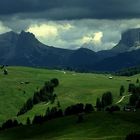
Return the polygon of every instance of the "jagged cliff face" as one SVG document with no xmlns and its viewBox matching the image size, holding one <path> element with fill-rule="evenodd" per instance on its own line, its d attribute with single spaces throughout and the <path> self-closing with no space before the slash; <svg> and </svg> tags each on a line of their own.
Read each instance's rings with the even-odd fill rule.
<svg viewBox="0 0 140 140">
<path fill-rule="evenodd" d="M 122 34 L 122 38 L 120 42 L 121 43 L 122 43 L 128 46 L 129 47 L 136 46 L 140 45 L 140 28 L 136 29 L 131 29 L 127 31 L 126 31 Z"/>
<path fill-rule="evenodd" d="M 122 33 L 120 42 L 111 50 L 114 51 L 121 53 L 122 52 L 123 52 L 135 50 L 140 48 L 140 28 L 136 28 L 138 29 L 130 29 Z"/>
</svg>

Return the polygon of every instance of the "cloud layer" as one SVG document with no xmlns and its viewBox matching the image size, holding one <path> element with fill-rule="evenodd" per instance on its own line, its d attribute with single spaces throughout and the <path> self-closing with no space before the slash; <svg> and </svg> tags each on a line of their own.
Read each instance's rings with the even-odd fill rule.
<svg viewBox="0 0 140 140">
<path fill-rule="evenodd" d="M 42 42 L 49 45 L 59 47 L 71 49 L 75 49 L 81 47 L 87 47 L 95 51 L 103 50 L 112 48 L 113 47 L 118 43 L 121 37 L 121 33 L 126 30 L 130 28 L 140 28 L 140 20 L 138 19 L 134 19 L 132 20 L 114 20 L 116 21 L 110 20 L 83 20 L 63 21 L 51 21 L 37 22 L 30 24 L 26 30 L 27 31 L 29 31 L 35 34 L 38 39 Z"/>
<path fill-rule="evenodd" d="M 58 47 L 71 49 L 75 49 L 79 47 L 87 47 L 97 51 L 104 49 L 109 49 L 116 45 L 120 39 L 121 32 L 129 28 L 135 28 L 140 27 L 140 0 L 79 0 L 3 0 L 5 1 L 0 0 L 0 34 L 12 30 L 18 32 L 22 30 L 29 31 L 35 34 L 38 39 L 42 42 L 48 45 Z"/>
<path fill-rule="evenodd" d="M 100 19 L 122 19 L 139 18 L 140 16 L 140 10 L 139 6 L 140 4 L 140 0 L 89 0 L 6 0 L 2 1 L 2 0 L 0 2 L 0 15 L 1 17 L 12 16 L 10 15 L 15 16 L 18 18 L 43 18 L 57 20 L 85 19 L 89 18 Z"/>
</svg>

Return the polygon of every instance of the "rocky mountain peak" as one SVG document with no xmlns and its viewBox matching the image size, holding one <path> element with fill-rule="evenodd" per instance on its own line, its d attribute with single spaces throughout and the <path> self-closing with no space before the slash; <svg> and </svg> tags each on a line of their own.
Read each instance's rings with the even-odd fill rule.
<svg viewBox="0 0 140 140">
<path fill-rule="evenodd" d="M 19 33 L 19 38 L 26 41 L 29 40 L 36 40 L 35 35 L 29 32 L 21 31 L 20 35 Z"/>
<path fill-rule="evenodd" d="M 120 41 L 111 51 L 119 53 L 130 51 L 132 51 L 140 48 L 140 28 L 133 28 L 135 29 L 131 29 L 127 30 L 121 34 L 121 39 Z"/>
<path fill-rule="evenodd" d="M 122 43 L 128 46 L 128 47 L 139 46 L 140 44 L 140 28 L 135 28 L 137 29 L 130 29 L 122 33 L 122 35 L 120 43 Z"/>
<path fill-rule="evenodd" d="M 35 35 L 29 32 L 21 31 L 21 32 L 18 37 L 17 45 L 19 46 L 26 47 L 31 47 L 36 45 L 34 44 L 38 44 L 38 41 L 35 37 Z"/>
</svg>

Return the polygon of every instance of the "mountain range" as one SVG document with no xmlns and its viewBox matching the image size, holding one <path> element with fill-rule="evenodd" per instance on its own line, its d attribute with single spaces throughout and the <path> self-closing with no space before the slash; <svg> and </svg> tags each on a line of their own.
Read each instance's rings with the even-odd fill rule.
<svg viewBox="0 0 140 140">
<path fill-rule="evenodd" d="M 111 49 L 97 52 L 84 48 L 82 48 L 75 50 L 71 50 L 63 49 L 45 45 L 36 39 L 36 38 L 33 33 L 21 31 L 23 32 L 18 34 L 12 31 L 0 35 L 0 64 L 3 65 L 25 66 L 42 67 L 54 68 L 65 69 L 71 69 L 79 71 L 84 71 L 88 72 L 97 71 L 116 71 L 125 68 L 135 66 L 140 64 L 140 28 L 136 28 L 138 29 L 130 29 L 122 33 L 121 39 L 117 45 Z"/>
</svg>

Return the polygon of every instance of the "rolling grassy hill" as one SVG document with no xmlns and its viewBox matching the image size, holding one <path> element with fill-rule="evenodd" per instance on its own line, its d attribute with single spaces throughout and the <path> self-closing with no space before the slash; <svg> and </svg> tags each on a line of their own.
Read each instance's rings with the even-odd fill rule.
<svg viewBox="0 0 140 140">
<path fill-rule="evenodd" d="M 82 123 L 77 124 L 76 122 L 77 120 L 77 116 L 71 116 L 52 120 L 42 124 L 41 125 L 25 126 L 18 128 L 11 129 L 0 132 L 0 139 L 3 140 L 124 140 L 126 135 L 129 133 L 136 131 L 140 131 L 140 125 L 139 127 L 140 121 L 140 112 L 116 112 L 113 114 L 111 114 L 103 112 L 93 112 L 92 114 L 86 115 L 84 117 L 84 122 Z"/>
<path fill-rule="evenodd" d="M 58 95 L 58 99 L 61 103 L 61 107 L 64 108 L 68 106 L 69 105 L 81 102 L 84 103 L 90 103 L 95 104 L 96 100 L 96 98 L 101 96 L 104 92 L 109 91 L 113 92 L 114 99 L 114 103 L 115 103 L 120 99 L 119 94 L 119 89 L 121 85 L 124 85 L 126 90 L 127 90 L 129 82 L 127 82 L 128 77 L 123 77 L 115 76 L 111 79 L 107 78 L 111 75 L 101 74 L 93 74 L 77 73 L 71 72 L 65 71 L 67 72 L 56 70 L 38 69 L 23 67 L 8 67 L 8 75 L 3 75 L 1 70 L 0 77 L 0 123 L 1 123 L 9 118 L 14 118 L 21 107 L 26 101 L 29 97 L 33 97 L 32 96 L 37 89 L 43 86 L 44 82 L 49 80 L 52 78 L 58 78 L 60 83 L 60 85 L 55 89 L 55 93 Z M 24 115 L 18 118 L 19 120 L 24 122 L 28 116 L 31 118 L 36 114 L 43 114 L 48 106 L 52 106 L 45 103 L 42 103 L 37 105 L 31 110 Z M 139 76 L 140 75 L 135 75 L 135 76 L 128 78 L 131 79 L 134 83 Z M 31 82 L 28 84 L 21 84 L 21 82 L 27 82 L 25 81 Z"/>
<path fill-rule="evenodd" d="M 119 95 L 119 89 L 121 85 L 124 85 L 126 90 L 125 95 L 128 95 L 127 91 L 129 82 L 126 80 L 130 79 L 134 84 L 136 81 L 136 79 L 140 77 L 140 75 L 136 75 L 131 77 L 125 77 L 113 76 L 113 79 L 109 79 L 110 75 L 106 74 L 74 73 L 76 72 L 63 71 L 55 70 L 39 69 L 23 67 L 8 67 L 8 75 L 3 75 L 1 70 L 0 77 L 0 125 L 6 120 L 10 118 L 15 118 L 19 120 L 20 122 L 25 123 L 28 116 L 31 120 L 36 114 L 44 114 L 47 108 L 47 107 L 54 106 L 57 104 L 41 103 L 34 106 L 32 110 L 29 111 L 25 114 L 17 118 L 16 114 L 29 97 L 31 97 L 37 89 L 43 86 L 44 82 L 49 80 L 53 78 L 59 78 L 60 85 L 56 89 L 55 87 L 55 92 L 58 96 L 62 109 L 63 109 L 72 104 L 79 103 L 91 103 L 95 106 L 96 98 L 101 96 L 105 91 L 112 91 L 114 99 L 114 103 L 118 102 L 121 98 Z M 16 128 L 0 132 L 0 140 L 44 140 L 48 139 L 55 140 L 92 140 L 96 139 L 111 140 L 123 140 L 126 134 L 132 131 L 140 131 L 140 126 L 139 128 L 140 121 L 139 116 L 140 112 L 119 112 L 114 114 L 110 114 L 103 112 L 94 112 L 91 114 L 84 116 L 84 122 L 80 124 L 76 124 L 77 116 L 73 116 L 61 118 L 49 121 L 41 125 L 28 126 L 24 126 L 20 128 Z M 121 106 L 128 102 L 129 98 L 126 96 L 123 101 L 118 104 Z M 20 84 L 23 82 L 29 82 L 29 84 Z"/>
</svg>

